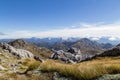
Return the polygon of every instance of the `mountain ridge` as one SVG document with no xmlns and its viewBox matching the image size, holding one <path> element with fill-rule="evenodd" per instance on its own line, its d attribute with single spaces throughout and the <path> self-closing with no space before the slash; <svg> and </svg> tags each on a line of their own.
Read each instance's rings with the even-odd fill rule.
<svg viewBox="0 0 120 80">
<path fill-rule="evenodd" d="M 29 51 L 35 55 L 36 56 L 40 57 L 44 59 L 48 58 L 52 52 L 48 49 L 47 48 L 39 47 L 31 43 L 29 43 L 25 41 L 23 39 L 19 39 L 15 40 L 7 43 L 14 47 L 20 49 L 24 49 Z"/>
</svg>

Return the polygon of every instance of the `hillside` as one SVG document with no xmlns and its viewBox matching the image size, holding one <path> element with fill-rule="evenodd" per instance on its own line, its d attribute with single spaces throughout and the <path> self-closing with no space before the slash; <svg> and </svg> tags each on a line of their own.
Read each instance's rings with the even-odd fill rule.
<svg viewBox="0 0 120 80">
<path fill-rule="evenodd" d="M 78 41 L 73 44 L 72 45 L 72 46 L 80 49 L 82 53 L 94 53 L 92 54 L 96 53 L 99 53 L 103 51 L 103 48 L 100 46 L 101 45 L 96 42 L 90 40 L 86 38 L 84 38 Z"/>
<path fill-rule="evenodd" d="M 25 41 L 21 39 L 16 39 L 18 40 L 15 40 L 11 42 L 7 43 L 14 47 L 20 49 L 24 49 L 29 51 L 35 55 L 44 59 L 47 59 L 51 54 L 52 53 L 49 49 L 41 47 L 37 47 L 37 46 L 31 43 L 25 42 Z"/>
</svg>

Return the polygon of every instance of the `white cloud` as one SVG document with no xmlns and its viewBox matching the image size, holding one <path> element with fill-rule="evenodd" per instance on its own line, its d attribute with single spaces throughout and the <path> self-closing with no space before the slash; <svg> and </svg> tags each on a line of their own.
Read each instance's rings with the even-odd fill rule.
<svg viewBox="0 0 120 80">
<path fill-rule="evenodd" d="M 101 38 L 95 37 L 93 37 L 90 39 L 96 41 L 100 39 Z"/>
<path fill-rule="evenodd" d="M 115 37 L 110 37 L 109 39 L 110 41 L 114 41 L 118 39 Z"/>
<path fill-rule="evenodd" d="M 73 28 L 67 28 L 54 30 L 46 31 L 37 32 L 33 31 L 35 32 L 29 31 L 18 31 L 10 33 L 6 35 L 1 35 L 0 38 L 24 38 L 37 37 L 41 38 L 48 37 L 61 37 L 65 38 L 70 37 L 81 37 L 81 38 L 85 37 L 89 38 L 87 37 L 93 37 L 93 39 L 98 39 L 102 37 L 111 37 L 110 40 L 113 40 L 117 38 L 120 38 L 120 25 L 119 23 L 107 24 L 99 24 L 101 23 L 97 24 L 89 24 L 83 23 L 85 24 L 81 23 L 83 24 L 78 27 L 73 26 L 75 27 Z"/>
</svg>

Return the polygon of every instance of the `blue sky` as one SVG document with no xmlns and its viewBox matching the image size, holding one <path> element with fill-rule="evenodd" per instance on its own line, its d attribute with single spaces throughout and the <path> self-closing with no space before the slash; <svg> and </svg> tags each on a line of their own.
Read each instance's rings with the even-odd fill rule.
<svg viewBox="0 0 120 80">
<path fill-rule="evenodd" d="M 0 0 L 0 32 L 4 33 L 8 35 L 9 34 L 14 35 L 12 34 L 18 33 L 16 34 L 26 33 L 26 38 L 28 33 L 30 38 L 30 36 L 37 36 L 42 37 L 37 33 L 41 34 L 38 32 L 44 32 L 44 34 L 47 30 L 50 33 L 50 31 L 59 30 L 59 29 L 62 30 L 68 28 L 73 28 L 77 27 L 77 29 L 83 27 L 87 28 L 86 27 L 86 25 L 91 26 L 98 27 L 104 24 L 104 26 L 108 26 L 109 24 L 113 24 L 118 26 L 118 24 L 120 21 L 120 0 Z M 30 35 L 34 33 L 36 33 L 36 35 Z M 50 35 L 47 33 L 45 34 L 48 36 Z M 25 37 L 23 35 L 19 37 Z M 55 33 L 51 34 L 54 36 Z M 74 34 L 73 36 L 75 36 Z M 82 34 L 81 36 L 83 36 Z"/>
</svg>

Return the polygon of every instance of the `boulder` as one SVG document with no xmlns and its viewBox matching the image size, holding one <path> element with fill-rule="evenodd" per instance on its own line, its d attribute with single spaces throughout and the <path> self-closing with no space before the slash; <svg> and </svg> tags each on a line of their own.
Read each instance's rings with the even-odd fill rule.
<svg viewBox="0 0 120 80">
<path fill-rule="evenodd" d="M 74 47 L 70 47 L 72 48 L 69 48 L 67 52 L 69 52 L 76 55 L 78 54 L 82 54 L 81 53 L 80 49 Z"/>
<path fill-rule="evenodd" d="M 51 50 L 54 52 L 51 56 L 51 59 L 59 59 L 65 62 L 66 63 L 75 63 L 81 60 L 82 56 L 81 58 L 81 53 L 80 49 L 74 48 L 75 47 L 70 47 L 72 48 L 68 49 L 68 51 L 64 52 L 66 51 L 61 50 L 55 51 L 57 50 Z"/>
<path fill-rule="evenodd" d="M 51 55 L 51 57 L 49 58 L 54 59 L 58 59 L 62 54 L 63 56 L 64 51 L 62 50 L 57 51 L 55 50 L 51 50 L 55 52 Z"/>
</svg>

